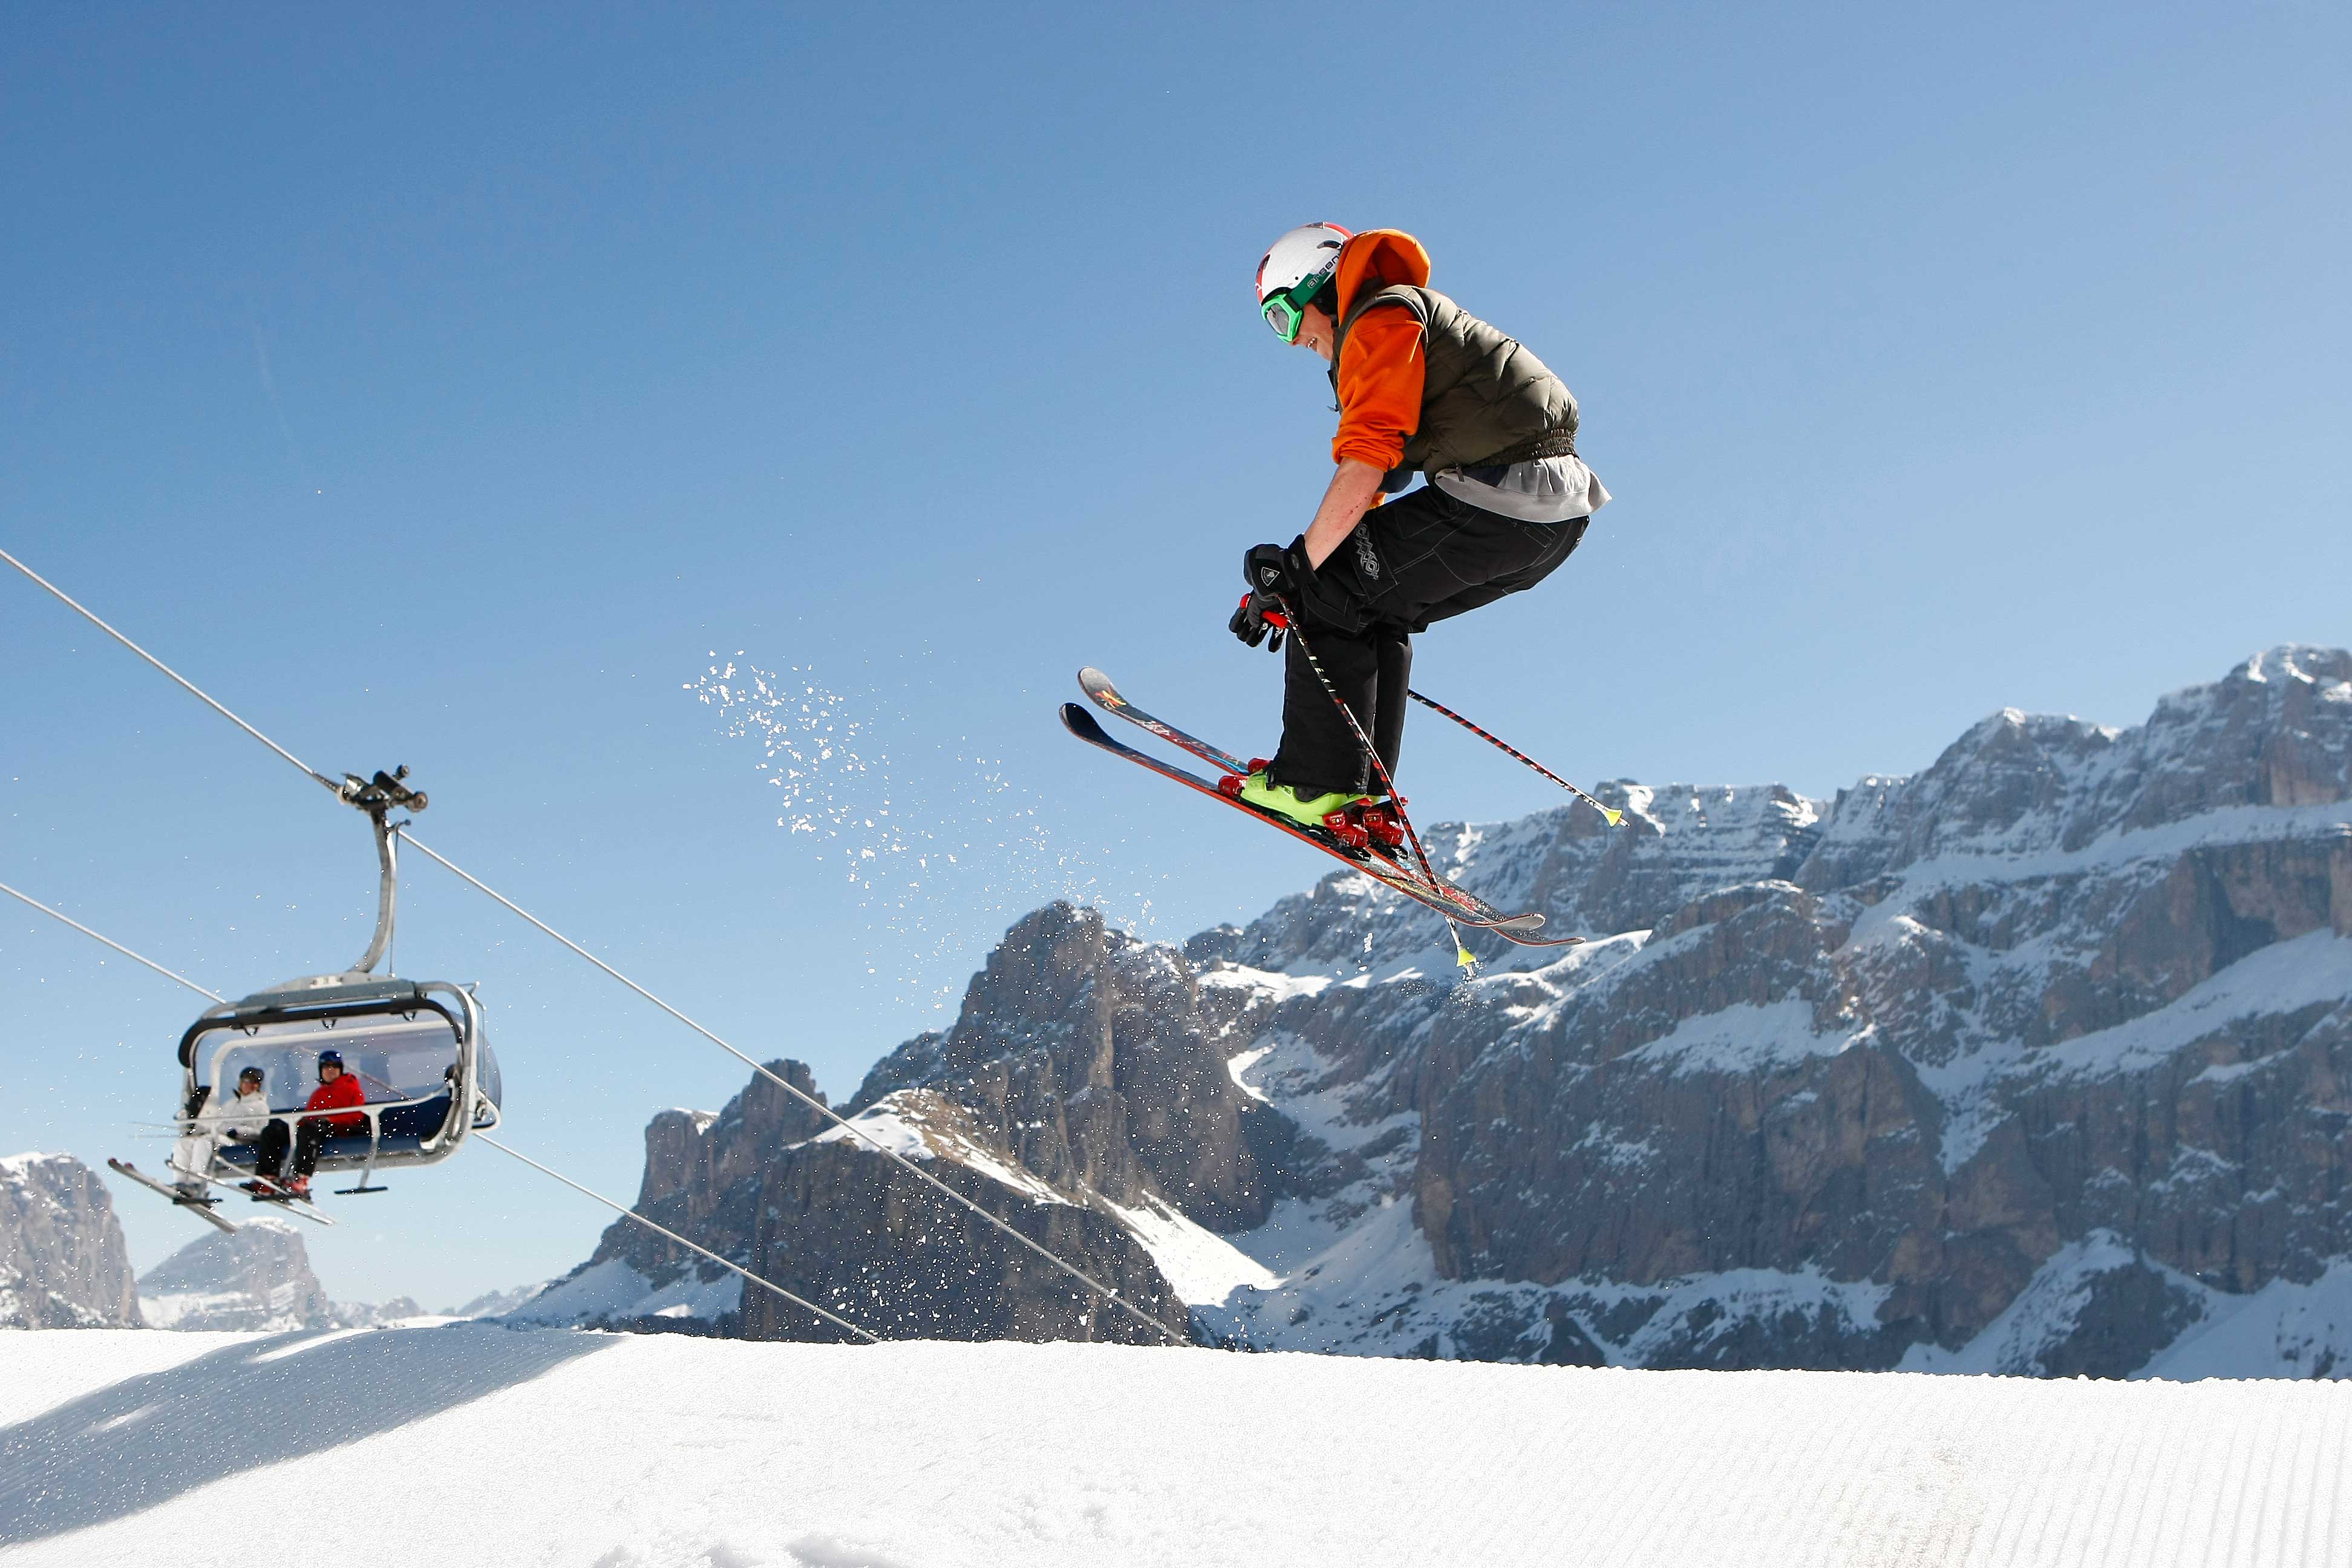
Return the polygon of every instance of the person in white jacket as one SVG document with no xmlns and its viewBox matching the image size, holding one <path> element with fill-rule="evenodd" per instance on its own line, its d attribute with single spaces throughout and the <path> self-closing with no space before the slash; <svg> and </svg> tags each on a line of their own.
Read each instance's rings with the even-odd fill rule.
<svg viewBox="0 0 2352 1568">
<path fill-rule="evenodd" d="M 179 1189 L 190 1196 L 202 1195 L 217 1149 L 226 1141 L 244 1142 L 258 1136 L 269 1123 L 269 1110 L 262 1068 L 250 1065 L 240 1071 L 234 1095 L 226 1100 L 215 1097 L 198 1111 L 174 1146 L 170 1163 Z"/>
</svg>

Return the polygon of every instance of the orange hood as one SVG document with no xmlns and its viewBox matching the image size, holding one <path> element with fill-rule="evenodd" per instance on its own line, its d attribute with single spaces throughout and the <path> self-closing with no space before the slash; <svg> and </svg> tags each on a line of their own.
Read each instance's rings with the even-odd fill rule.
<svg viewBox="0 0 2352 1568">
<path fill-rule="evenodd" d="M 1420 241 L 1401 230 L 1381 229 L 1360 232 L 1343 244 L 1334 281 L 1342 321 L 1360 292 L 1398 284 L 1426 286 L 1430 276 L 1430 259 Z"/>
</svg>

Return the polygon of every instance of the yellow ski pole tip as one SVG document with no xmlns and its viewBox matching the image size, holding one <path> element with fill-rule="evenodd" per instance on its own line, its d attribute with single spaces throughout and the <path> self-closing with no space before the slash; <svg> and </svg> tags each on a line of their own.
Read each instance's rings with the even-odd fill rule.
<svg viewBox="0 0 2352 1568">
<path fill-rule="evenodd" d="M 1608 825 L 1612 827 L 1621 825 L 1623 814 L 1622 810 L 1603 807 L 1601 812 Z"/>
<path fill-rule="evenodd" d="M 1477 962 L 1473 954 L 1464 946 L 1457 944 L 1457 964 L 1462 968 L 1475 970 Z"/>
</svg>

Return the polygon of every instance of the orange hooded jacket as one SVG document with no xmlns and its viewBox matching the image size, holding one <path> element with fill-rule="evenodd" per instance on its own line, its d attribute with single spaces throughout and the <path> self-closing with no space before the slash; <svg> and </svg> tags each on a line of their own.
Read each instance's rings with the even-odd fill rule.
<svg viewBox="0 0 2352 1568">
<path fill-rule="evenodd" d="M 1335 372 L 1341 418 L 1332 446 L 1334 463 L 1351 458 L 1384 470 L 1393 468 L 1402 458 L 1405 442 L 1418 428 L 1426 372 L 1420 321 L 1403 306 L 1384 304 L 1369 310 L 1349 331 Z M 1431 261 L 1420 242 L 1402 230 L 1367 230 L 1349 238 L 1341 248 L 1335 280 L 1340 321 L 1359 295 L 1395 284 L 1427 285 Z"/>
</svg>

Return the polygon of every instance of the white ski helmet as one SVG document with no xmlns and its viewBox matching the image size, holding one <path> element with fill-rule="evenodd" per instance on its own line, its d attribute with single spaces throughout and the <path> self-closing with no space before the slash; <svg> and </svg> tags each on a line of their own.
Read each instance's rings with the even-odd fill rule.
<svg viewBox="0 0 2352 1568">
<path fill-rule="evenodd" d="M 1315 223 L 1293 228 L 1278 237 L 1261 260 L 1255 279 L 1262 311 L 1272 329 L 1286 342 L 1296 342 L 1304 308 L 1336 272 L 1340 248 L 1353 232 L 1331 223 Z"/>
</svg>

